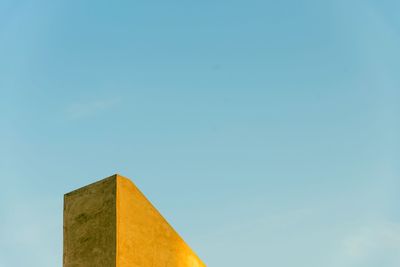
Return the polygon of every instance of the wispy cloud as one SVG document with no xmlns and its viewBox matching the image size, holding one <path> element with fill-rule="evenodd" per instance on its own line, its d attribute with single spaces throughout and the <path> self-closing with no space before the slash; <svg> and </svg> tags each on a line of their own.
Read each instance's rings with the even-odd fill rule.
<svg viewBox="0 0 400 267">
<path fill-rule="evenodd" d="M 341 245 L 341 254 L 337 259 L 336 266 L 353 266 L 351 267 L 358 266 L 377 266 L 378 262 L 380 266 L 395 267 L 400 266 L 400 224 L 387 222 L 382 222 L 371 225 L 364 226 L 354 230 L 354 232 L 343 239 Z"/>
<path fill-rule="evenodd" d="M 95 115 L 106 110 L 108 110 L 114 107 L 119 103 L 120 103 L 120 98 L 117 98 L 113 97 L 115 98 L 103 99 L 98 99 L 89 101 L 72 103 L 66 109 L 66 114 L 69 119 L 81 119 L 90 117 Z"/>
</svg>

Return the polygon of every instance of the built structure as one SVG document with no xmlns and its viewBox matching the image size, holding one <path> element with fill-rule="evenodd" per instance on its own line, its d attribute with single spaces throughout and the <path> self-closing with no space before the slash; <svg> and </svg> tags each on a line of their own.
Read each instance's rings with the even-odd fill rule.
<svg viewBox="0 0 400 267">
<path fill-rule="evenodd" d="M 68 267 L 206 267 L 203 263 L 156 209 L 130 180 L 120 175 L 114 175 L 97 182 L 68 193 L 64 197 L 64 243 L 63 266 Z"/>
</svg>

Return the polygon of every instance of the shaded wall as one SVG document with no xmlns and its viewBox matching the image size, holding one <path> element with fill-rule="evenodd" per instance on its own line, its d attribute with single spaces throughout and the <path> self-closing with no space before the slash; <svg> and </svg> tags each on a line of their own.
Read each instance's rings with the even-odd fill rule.
<svg viewBox="0 0 400 267">
<path fill-rule="evenodd" d="M 74 191 L 64 196 L 64 248 L 63 267 L 107 267 L 116 266 L 116 201 L 116 179 L 109 178 Z"/>
</svg>

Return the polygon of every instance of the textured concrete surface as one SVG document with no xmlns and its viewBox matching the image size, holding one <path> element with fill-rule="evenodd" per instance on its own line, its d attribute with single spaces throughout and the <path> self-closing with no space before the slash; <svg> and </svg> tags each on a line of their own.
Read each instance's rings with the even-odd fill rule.
<svg viewBox="0 0 400 267">
<path fill-rule="evenodd" d="M 111 177 L 64 195 L 64 248 L 63 267 L 108 267 L 115 266 L 116 258 L 116 193 L 116 177 Z"/>
<path fill-rule="evenodd" d="M 162 267 L 205 267 L 205 265 L 139 190 L 130 180 L 119 175 L 114 175 L 103 180 L 74 191 L 65 195 L 64 206 L 64 267 Z"/>
</svg>

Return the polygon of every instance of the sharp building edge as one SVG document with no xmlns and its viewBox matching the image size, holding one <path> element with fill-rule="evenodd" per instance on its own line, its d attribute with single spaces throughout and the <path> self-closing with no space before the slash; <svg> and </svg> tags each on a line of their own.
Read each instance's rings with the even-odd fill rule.
<svg viewBox="0 0 400 267">
<path fill-rule="evenodd" d="M 155 267 L 202 267 L 206 266 L 200 259 L 141 192 L 128 178 L 117 174 L 65 194 L 64 199 L 64 244 L 63 267 Z"/>
</svg>

